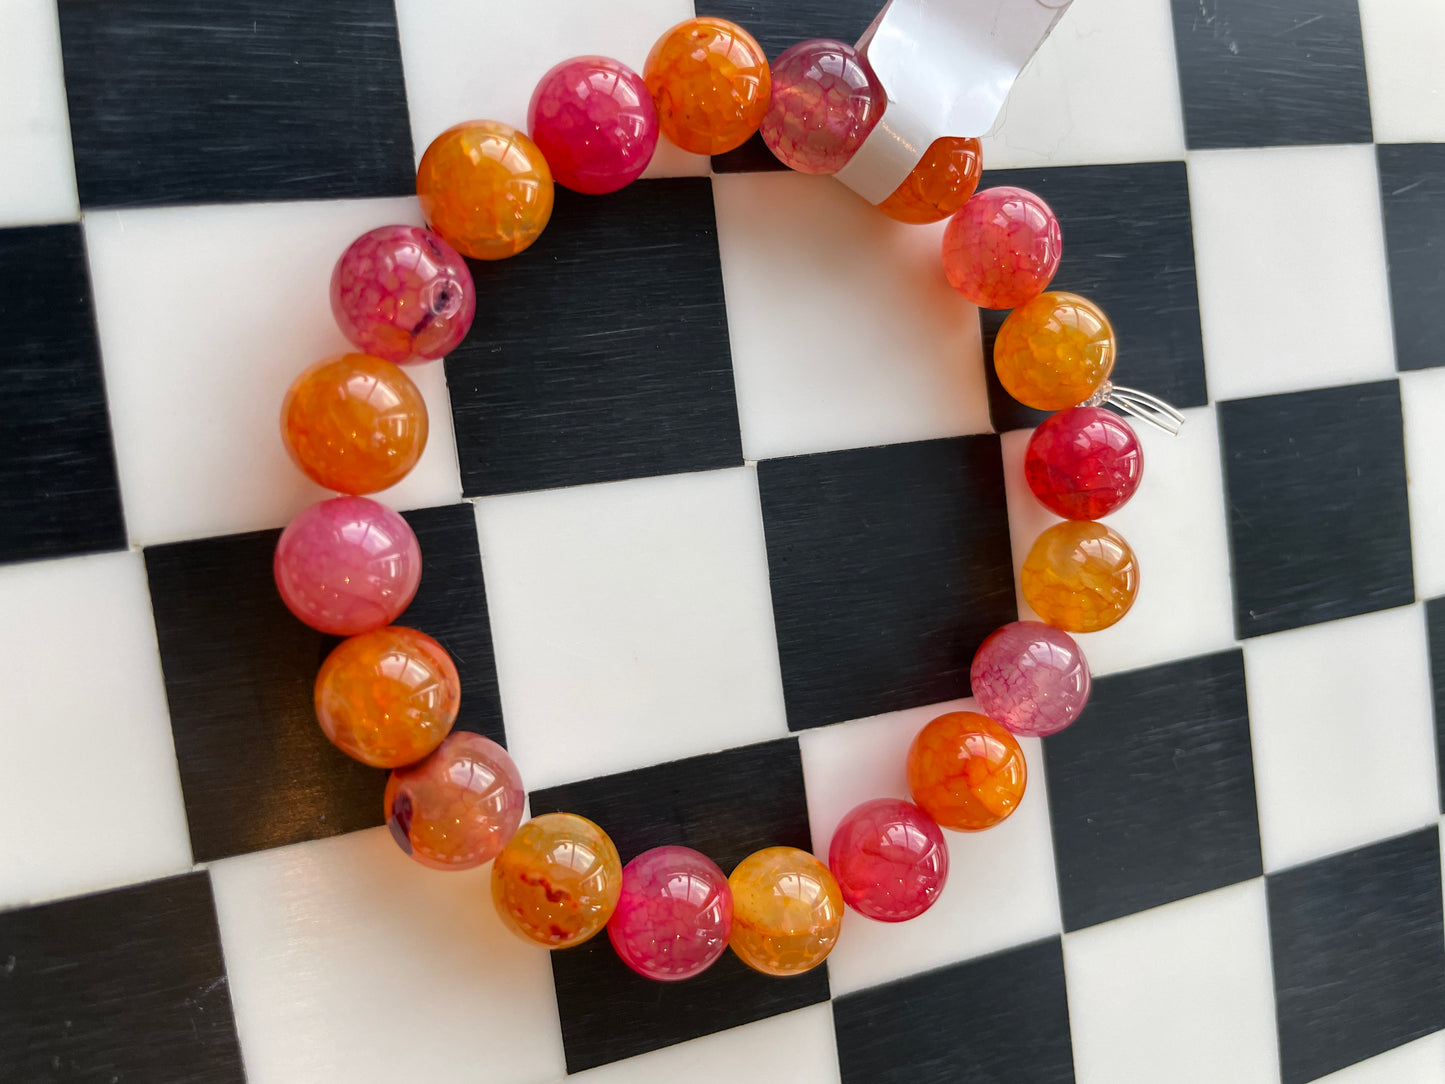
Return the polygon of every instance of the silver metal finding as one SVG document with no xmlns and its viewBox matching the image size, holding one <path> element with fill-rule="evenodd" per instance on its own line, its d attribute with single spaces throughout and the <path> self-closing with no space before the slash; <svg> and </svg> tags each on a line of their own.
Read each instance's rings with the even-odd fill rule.
<svg viewBox="0 0 1445 1084">
<path fill-rule="evenodd" d="M 1078 405 L 1095 407 L 1110 403 L 1122 413 L 1146 422 L 1171 435 L 1177 435 L 1187 419 L 1181 412 L 1160 398 L 1141 390 L 1115 385 L 1106 380 L 1090 398 Z"/>
</svg>

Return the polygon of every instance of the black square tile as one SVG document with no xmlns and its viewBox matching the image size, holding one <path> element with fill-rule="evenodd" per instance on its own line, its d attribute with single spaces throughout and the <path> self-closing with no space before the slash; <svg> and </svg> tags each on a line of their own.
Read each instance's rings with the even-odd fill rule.
<svg viewBox="0 0 1445 1084">
<path fill-rule="evenodd" d="M 1267 894 L 1282 1073 L 1285 1084 L 1302 1084 L 1445 1027 L 1445 930 L 1442 926 L 1441 873 L 1438 830 L 1432 828 L 1268 876 Z"/>
<path fill-rule="evenodd" d="M 80 225 L 72 224 L 0 230 L 0 400 L 6 405 L 0 423 L 0 543 L 0 562 L 122 549 L 127 543 L 84 244 Z"/>
<path fill-rule="evenodd" d="M 414 163 L 393 0 L 352 0 L 344 5 L 281 5 L 257 0 L 60 0 L 59 10 L 68 104 L 80 203 L 87 207 L 406 195 L 414 191 Z"/>
<path fill-rule="evenodd" d="M 1437 765 L 1439 776 L 1440 809 L 1445 814 L 1445 597 L 1428 600 L 1425 607 L 1425 617 L 1427 625 L 1434 719 L 1437 742 Z"/>
<path fill-rule="evenodd" d="M 1221 403 L 1218 409 L 1232 565 L 1237 636 L 1246 638 L 1411 603 L 1415 599 L 1399 383 L 1387 381 Z"/>
<path fill-rule="evenodd" d="M 386 772 L 354 761 L 328 743 L 314 717 L 312 690 L 320 662 L 339 641 L 302 625 L 284 606 L 273 583 L 272 558 L 279 531 L 271 530 L 146 548 L 145 559 L 193 853 L 200 862 L 379 825 Z M 504 740 L 473 508 L 466 504 L 403 513 L 419 537 L 425 566 L 417 597 L 397 623 L 418 628 L 437 639 L 452 655 L 461 677 L 462 701 L 456 728 Z"/>
<path fill-rule="evenodd" d="M 879 0 L 772 0 L 712 0 L 697 13 L 723 17 L 739 24 L 756 38 L 771 60 L 799 41 L 815 38 L 829 38 L 855 44 L 879 12 Z"/>
<path fill-rule="evenodd" d="M 1183 162 L 1152 163 L 985 171 L 980 187 L 1011 185 L 1034 191 L 1047 201 L 1061 221 L 1064 254 L 1051 288 L 1079 293 L 1101 305 L 1118 334 L 1119 352 L 1113 378 L 1117 383 L 1150 392 L 1183 409 L 1208 403 L 1197 290 L 1191 213 L 1186 168 Z M 993 335 L 1006 314 L 983 311 L 981 315 L 992 418 L 996 431 L 1035 426 L 1045 415 L 1022 406 L 1004 392 L 991 365 Z"/>
<path fill-rule="evenodd" d="M 999 625 L 1018 619 L 999 438 L 989 434 L 760 461 L 758 471 L 775 623 L 789 728 L 796 730 L 967 696 L 971 658 L 981 641 Z"/>
<path fill-rule="evenodd" d="M 726 874 L 751 852 L 774 845 L 812 849 L 799 749 L 795 740 L 788 738 L 533 792 L 530 796 L 531 814 L 562 811 L 583 815 L 602 825 L 616 843 L 623 862 L 652 847 L 672 844 L 689 846 L 710 856 Z M 606 936 L 599 936 L 579 947 L 551 955 L 568 1071 L 575 1072 L 827 1000 L 829 989 L 826 966 L 782 981 L 753 972 L 728 951 L 699 977 L 680 983 L 657 983 L 634 974 L 617 958 Z"/>
<path fill-rule="evenodd" d="M 1359 11 L 1356 0 L 1271 0 L 1267 3 L 1227 2 L 1223 0 L 1171 0 L 1187 146 L 1192 149 L 1371 142 L 1372 130 Z"/>
<path fill-rule="evenodd" d="M 1044 742 L 1043 750 L 1064 928 L 1075 930 L 1256 877 L 1262 870 L 1243 656 L 1236 650 L 1096 679 L 1089 705 L 1078 723 Z"/>
<path fill-rule="evenodd" d="M 472 333 L 445 361 L 464 493 L 475 496 L 735 466 L 743 462 L 711 183 L 706 177 L 637 182 L 603 200 L 560 190 L 549 228 L 527 252 L 501 263 L 471 262 L 479 303 Z"/>
<path fill-rule="evenodd" d="M 1397 366 L 1402 371 L 1445 365 L 1445 144 L 1418 144 L 1414 145 L 1381 145 L 1376 148 L 1384 218 Z"/>
<path fill-rule="evenodd" d="M 17 1082 L 161 1080 L 175 1084 L 245 1083 L 208 874 L 194 874 L 0 914 L 0 1081 Z"/>
<path fill-rule="evenodd" d="M 716 173 L 777 172 L 787 171 L 788 167 L 772 153 L 759 133 L 755 133 L 750 139 L 739 147 L 723 154 L 711 156 L 712 169 Z"/>
<path fill-rule="evenodd" d="M 1068 1084 L 1074 1080 L 1071 1040 L 1061 943 L 1055 938 L 841 997 L 832 1002 L 842 1084 L 956 1084 L 963 1081 L 1042 1084 Z"/>
</svg>

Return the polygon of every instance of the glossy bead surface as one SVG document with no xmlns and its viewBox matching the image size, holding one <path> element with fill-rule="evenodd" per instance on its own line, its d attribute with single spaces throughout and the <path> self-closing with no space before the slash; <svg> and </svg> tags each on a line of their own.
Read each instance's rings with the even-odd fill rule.
<svg viewBox="0 0 1445 1084">
<path fill-rule="evenodd" d="M 896 190 L 877 206 L 880 211 L 898 221 L 913 224 L 927 224 L 943 220 L 958 211 L 973 195 L 981 178 L 982 166 L 981 146 L 978 139 L 970 137 L 941 137 L 930 144 L 923 157 Z"/>
<path fill-rule="evenodd" d="M 852 46 L 830 39 L 812 39 L 795 44 L 783 52 L 772 65 L 770 103 L 760 128 L 763 140 L 777 158 L 790 168 L 808 174 L 833 174 L 844 166 L 881 118 L 887 99 L 881 85 Z"/>
<path fill-rule="evenodd" d="M 1005 319 L 995 338 L 993 361 L 1001 385 L 1019 402 L 1039 410 L 1061 411 L 1084 402 L 1107 380 L 1115 364 L 1116 342 L 1112 325 L 1099 307 L 1084 297 L 1066 292 L 1046 292 L 1018 307 Z"/>
<path fill-rule="evenodd" d="M 1009 309 L 1020 305 L 1042 292 L 1053 278 L 1062 256 L 1062 238 L 1059 223 L 1048 205 L 1035 194 L 1015 187 L 996 187 L 977 192 L 951 217 L 942 240 L 943 265 L 950 285 L 972 303 L 984 308 Z"/>
<path fill-rule="evenodd" d="M 987 637 L 974 656 L 971 668 L 972 691 L 982 712 L 1017 735 L 1041 737 L 1056 733 L 1075 721 L 1087 703 L 1091 687 L 1091 677 L 1085 657 L 1073 639 L 1064 632 L 1042 622 L 1020 621 L 1006 624 Z"/>
<path fill-rule="evenodd" d="M 475 292 L 472 276 L 460 254 L 435 233 L 413 225 L 382 226 L 362 235 L 347 248 L 334 267 L 331 283 L 331 307 L 339 328 L 350 342 L 366 353 L 399 364 L 440 358 L 451 352 L 466 336 L 475 315 Z"/>
<path fill-rule="evenodd" d="M 283 532 L 277 544 L 273 564 L 274 577 L 283 601 L 296 617 L 314 629 L 336 636 L 350 636 L 388 624 L 404 611 L 418 588 L 422 569 L 420 548 L 414 533 L 403 517 L 388 507 L 364 497 L 346 496 L 319 502 L 300 512 Z"/>
<path fill-rule="evenodd" d="M 1014 736 L 996 721 L 975 712 L 952 712 L 934 719 L 917 734 L 907 756 L 907 778 L 914 801 L 942 827 L 959 831 L 978 831 L 991 827 L 1011 815 L 1022 799 L 1028 777 L 1023 753 Z"/>
<path fill-rule="evenodd" d="M 607 927 L 612 946 L 624 963 L 642 976 L 661 981 L 679 981 L 698 975 L 714 963 L 727 947 L 732 926 L 732 894 L 726 877 L 715 863 L 699 852 L 682 846 L 663 846 L 641 853 L 623 868 L 620 897 Z"/>
<path fill-rule="evenodd" d="M 748 140 L 758 128 L 769 105 L 771 81 L 766 55 L 755 39 L 741 27 L 722 18 L 702 17 L 682 22 L 666 32 L 654 45 L 644 65 L 644 78 L 655 104 L 661 133 L 682 150 L 711 156 L 732 150 Z"/>
<path fill-rule="evenodd" d="M 396 768 L 415 763 L 432 753 L 450 732 L 460 707 L 460 685 L 457 670 L 449 655 L 434 639 L 416 630 L 399 626 L 389 626 L 343 640 L 326 658 L 315 680 L 314 705 L 319 724 L 329 740 L 349 756 L 375 767 Z"/>
<path fill-rule="evenodd" d="M 619 901 L 623 872 L 617 849 L 604 831 L 590 820 L 573 814 L 553 813 L 533 818 L 520 828 L 493 863 L 491 881 L 493 901 L 502 923 L 523 939 L 551 949 L 573 947 L 591 938 L 605 927 Z"/>
<path fill-rule="evenodd" d="M 803 973 L 823 962 L 839 938 L 844 902 L 836 880 L 826 866 L 814 856 L 800 849 L 778 846 L 757 851 L 742 861 L 729 877 L 734 903 L 734 917 L 730 944 L 735 954 L 747 965 L 768 975 L 785 976 Z"/>
<path fill-rule="evenodd" d="M 659 133 L 656 110 L 646 84 L 636 72 L 616 60 L 600 56 L 582 56 L 566 60 L 550 69 L 535 87 L 528 110 L 530 135 L 545 157 L 555 182 L 575 191 L 590 194 L 605 194 L 621 189 L 641 175 L 653 156 Z"/>
<path fill-rule="evenodd" d="M 1040 618 L 1057 628 L 1078 633 L 1098 631 L 1114 624 L 1128 612 L 1137 594 L 1139 582 L 1138 561 L 1124 537 L 1103 524 L 1091 521 L 1064 521 L 1049 528 L 1038 537 L 1021 568 L 1020 587 L 1025 600 Z"/>
<path fill-rule="evenodd" d="M 1143 450 L 1132 427 L 1112 411 L 1097 407 L 1077 407 L 1055 413 L 1036 428 L 1028 443 L 1024 463 L 1026 481 L 1037 499 L 1049 510 L 1068 519 L 1100 519 L 1128 503 L 1143 477 Z"/>
<path fill-rule="evenodd" d="M 424 760 L 392 772 L 383 795 L 384 816 L 394 839 L 405 853 L 424 866 L 440 870 L 466 870 L 494 859 L 520 826 L 525 798 L 520 774 L 510 756 L 499 744 L 473 732 L 452 732 Z"/>
<path fill-rule="evenodd" d="M 446 130 L 429 145 L 417 169 L 417 193 L 422 213 L 432 228 L 464 256 L 482 260 L 498 260 L 517 254 L 531 245 L 541 234 L 551 216 L 554 199 L 553 177 L 543 154 L 525 133 L 496 121 L 468 121 Z"/>
<path fill-rule="evenodd" d="M 865 917 L 887 922 L 900 922 L 919 916 L 937 901 L 946 883 L 949 864 L 947 845 L 939 825 L 914 804 L 894 799 L 878 799 L 859 804 L 844 817 L 835 831 L 829 849 L 829 867 L 837 879 L 844 901 Z"/>
</svg>

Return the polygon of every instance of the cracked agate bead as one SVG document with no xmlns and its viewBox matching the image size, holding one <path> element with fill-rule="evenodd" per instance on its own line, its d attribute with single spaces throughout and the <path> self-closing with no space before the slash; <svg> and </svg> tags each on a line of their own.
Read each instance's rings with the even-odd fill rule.
<svg viewBox="0 0 1445 1084">
<path fill-rule="evenodd" d="M 1014 187 L 996 187 L 977 192 L 950 218 L 942 240 L 942 260 L 949 284 L 968 300 L 985 309 L 1012 309 L 1041 294 L 1055 275 L 1061 258 L 1062 238 L 1058 221 L 1049 206 L 1034 193 Z"/>
<path fill-rule="evenodd" d="M 552 949 L 572 947 L 587 941 L 606 926 L 620 898 L 623 870 L 614 843 L 598 825 L 575 814 L 555 813 L 534 817 L 520 828 L 493 862 L 490 886 L 496 910 L 504 925 L 524 940 Z"/>
<path fill-rule="evenodd" d="M 1096 304 L 1080 295 L 1058 291 L 1043 293 L 1019 306 L 1005 319 L 995 338 L 993 361 L 1000 383 L 1019 402 L 1039 410 L 1058 411 L 1077 406 L 1091 397 L 1110 376 L 1116 357 L 1115 333 L 1106 315 Z"/>
<path fill-rule="evenodd" d="M 810 174 L 832 174 L 842 169 L 881 118 L 887 99 L 882 87 L 853 46 L 830 39 L 812 39 L 795 44 L 783 52 L 772 65 L 770 103 L 760 128 L 765 143 L 778 159 L 793 170 Z"/>
<path fill-rule="evenodd" d="M 364 497 L 344 496 L 320 502 L 300 512 L 281 534 L 274 556 L 273 573 L 282 599 L 293 614 L 310 627 L 334 636 L 350 636 L 386 625 L 402 613 L 410 603 L 418 587 L 422 570 L 420 546 L 407 520 L 388 507 Z"/>
<path fill-rule="evenodd" d="M 451 732 L 429 756 L 414 765 L 393 770 L 383 796 L 384 818 L 396 842 L 407 855 L 426 867 L 445 871 L 470 869 L 494 859 L 520 826 L 525 797 L 519 772 L 507 752 L 497 743 L 473 732 Z"/>
<path fill-rule="evenodd" d="M 475 313 L 475 292 L 472 276 L 460 254 L 435 233 L 415 226 L 393 225 L 376 228 L 356 239 L 341 256 L 333 270 L 330 291 L 332 312 L 341 331 L 351 343 L 366 353 L 399 365 L 441 358 L 457 347 L 470 329 Z"/>
<path fill-rule="evenodd" d="M 330 741 L 349 756 L 377 768 L 396 768 L 415 763 L 432 753 L 450 732 L 459 710 L 460 682 L 454 663 L 438 642 L 420 631 L 399 626 L 389 626 L 343 640 L 326 658 L 315 681 L 314 704 L 318 722 Z"/>
<path fill-rule="evenodd" d="M 700 852 L 681 846 L 661 846 L 640 854 L 623 868 L 619 900 L 606 929 L 617 956 L 640 976 L 662 981 L 677 981 L 694 977 L 709 968 L 727 947 L 732 926 L 733 902 L 728 880 L 717 865 Z"/>
<path fill-rule="evenodd" d="M 1143 456 L 1138 437 L 1128 423 L 1111 411 L 1097 407 L 1075 407 L 1052 415 L 1036 428 L 1027 445 L 1024 466 L 1026 480 L 1035 497 L 1049 510 L 1067 519 L 1095 520 L 1110 514 L 1131 500 L 1142 478 Z"/>
<path fill-rule="evenodd" d="M 978 831 L 992 827 L 1013 813 L 1023 797 L 1028 775 L 1022 750 L 1013 735 L 996 721 L 975 712 L 952 712 L 934 719 L 917 734 L 907 756 L 907 779 L 914 801 L 942 827 L 958 831 Z"/>
<path fill-rule="evenodd" d="M 983 713 L 1019 736 L 1042 737 L 1059 732 L 1075 721 L 1086 705 L 1091 687 L 1091 676 L 1082 651 L 1068 634 L 1042 622 L 1018 621 L 1004 625 L 985 639 L 973 658 L 970 675 L 973 694 Z"/>
<path fill-rule="evenodd" d="M 682 22 L 664 33 L 655 43 L 644 65 L 644 79 L 654 101 L 661 133 L 679 148 L 697 154 L 718 155 L 742 145 L 757 131 L 769 106 L 771 79 L 766 55 L 752 35 L 734 23 L 717 17 L 701 17 Z"/>
<path fill-rule="evenodd" d="M 525 250 L 539 237 L 551 217 L 555 190 L 549 166 L 541 151 L 526 134 L 499 121 L 466 121 L 444 131 L 427 147 L 417 170 L 417 193 L 421 210 L 431 228 L 465 256 L 481 260 L 501 260 Z"/>
<path fill-rule="evenodd" d="M 750 967 L 767 975 L 786 976 L 807 972 L 822 963 L 838 940 L 843 916 L 843 899 L 837 883 L 829 869 L 810 853 L 791 847 L 779 846 L 759 850 L 743 860 L 729 877 L 735 907 L 730 945 L 737 956 Z"/>
<path fill-rule="evenodd" d="M 658 138 L 657 113 L 650 93 L 640 75 L 616 60 L 600 56 L 581 56 L 559 63 L 544 75 L 533 92 L 528 111 L 530 134 L 549 165 L 555 182 L 576 192 L 604 195 L 622 188 L 640 176 L 652 158 Z"/>
<path fill-rule="evenodd" d="M 913 224 L 927 224 L 943 220 L 958 211 L 973 195 L 980 180 L 982 168 L 981 145 L 978 139 L 970 137 L 941 137 L 930 144 L 923 157 L 894 192 L 877 206 L 880 211 L 898 221 Z"/>
<path fill-rule="evenodd" d="M 940 826 L 912 803 L 894 799 L 878 799 L 859 804 L 844 817 L 835 831 L 829 849 L 829 867 L 836 878 L 845 903 L 864 916 L 886 922 L 911 920 L 929 909 L 938 900 L 947 880 L 950 856 Z"/>
<path fill-rule="evenodd" d="M 1078 633 L 1093 632 L 1112 626 L 1130 610 L 1137 594 L 1139 582 L 1138 561 L 1126 540 L 1107 525 L 1091 521 L 1064 521 L 1045 530 L 1034 543 L 1021 569 L 1020 588 L 1027 603 L 1042 620 L 1064 631 Z"/>
</svg>

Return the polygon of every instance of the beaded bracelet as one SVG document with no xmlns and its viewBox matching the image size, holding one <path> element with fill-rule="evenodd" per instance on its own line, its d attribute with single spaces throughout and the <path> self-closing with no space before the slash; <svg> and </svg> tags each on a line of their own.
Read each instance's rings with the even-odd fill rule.
<svg viewBox="0 0 1445 1084">
<path fill-rule="evenodd" d="M 588 195 L 615 191 L 641 176 L 661 134 L 686 151 L 715 155 L 737 147 L 759 130 L 772 153 L 793 170 L 824 175 L 842 168 L 877 123 L 887 99 L 863 57 L 845 43 L 815 39 L 794 45 L 772 65 L 747 31 L 723 19 L 700 17 L 677 25 L 656 42 L 641 76 L 615 60 L 591 55 L 564 61 L 541 78 L 529 106 L 531 137 L 495 120 L 458 124 L 433 140 L 417 168 L 417 194 L 430 229 L 386 225 L 355 240 L 337 262 L 331 284 L 332 312 L 358 352 L 324 360 L 298 376 L 280 412 L 283 438 L 293 461 L 314 481 L 341 494 L 296 515 L 278 541 L 273 569 L 280 594 L 295 617 L 343 640 L 324 661 L 315 683 L 315 711 L 322 730 L 339 749 L 370 765 L 392 769 L 382 801 L 386 822 L 403 852 L 429 868 L 460 871 L 492 861 L 492 896 L 502 922 L 525 939 L 553 949 L 579 945 L 606 927 L 618 956 L 642 976 L 671 982 L 700 974 L 728 947 L 758 972 L 786 977 L 818 966 L 838 941 L 844 906 L 886 923 L 915 918 L 938 900 L 949 871 L 944 832 L 985 830 L 1011 815 L 1023 797 L 1028 771 L 1016 735 L 1046 737 L 1074 723 L 1090 695 L 1088 663 L 1069 633 L 1105 629 L 1127 613 L 1138 590 L 1138 564 L 1126 540 L 1097 520 L 1128 502 L 1142 478 L 1142 448 L 1128 423 L 1100 406 L 1106 400 L 1174 430 L 1183 418 L 1153 397 L 1109 384 L 1117 344 L 1108 318 L 1085 297 L 1046 290 L 1060 262 L 1059 223 L 1043 199 L 1018 188 L 976 189 L 982 168 L 978 140 L 940 138 L 879 210 L 904 223 L 948 222 L 941 247 L 949 284 L 977 306 L 1013 309 L 996 337 L 994 363 L 1003 388 L 1027 406 L 1055 412 L 1031 436 L 1023 466 L 1030 491 L 1063 521 L 1042 532 L 1021 568 L 1021 593 L 1042 621 L 1015 621 L 993 632 L 977 650 L 969 675 L 980 712 L 950 712 L 927 723 L 906 754 L 910 801 L 866 801 L 842 818 L 824 862 L 794 847 L 770 847 L 748 856 L 727 877 L 708 857 L 683 846 L 658 846 L 623 863 L 604 829 L 580 816 L 556 812 L 521 823 L 525 797 L 518 769 L 501 745 L 474 733 L 451 733 L 461 698 L 457 669 L 441 645 L 421 631 L 391 624 L 411 602 L 422 572 L 418 541 L 401 515 L 363 495 L 393 486 L 415 465 L 427 441 L 427 415 L 421 395 L 400 366 L 445 356 L 468 334 L 476 306 L 467 258 L 495 261 L 527 249 L 549 222 L 555 182 Z"/>
</svg>

